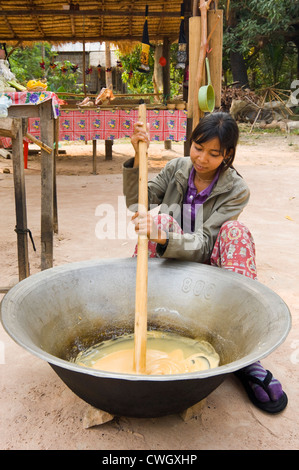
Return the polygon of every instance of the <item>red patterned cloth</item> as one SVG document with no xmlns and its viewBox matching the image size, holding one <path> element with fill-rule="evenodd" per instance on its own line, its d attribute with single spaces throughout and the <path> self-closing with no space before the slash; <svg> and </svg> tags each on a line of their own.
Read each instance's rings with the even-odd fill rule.
<svg viewBox="0 0 299 470">
<path fill-rule="evenodd" d="M 45 101 L 52 100 L 53 114 L 56 119 L 59 115 L 59 101 L 58 96 L 54 93 L 47 91 L 43 91 L 33 92 L 25 91 L 23 92 L 5 92 L 4 94 L 12 100 L 12 105 L 37 105 Z"/>
<path fill-rule="evenodd" d="M 248 228 L 243 224 L 237 221 L 228 221 L 221 226 L 211 257 L 211 265 L 218 266 L 254 279 L 256 279 L 257 275 L 255 259 L 255 244 L 252 236 Z"/>
<path fill-rule="evenodd" d="M 114 140 L 131 136 L 133 132 L 133 125 L 138 119 L 138 110 L 124 110 L 120 109 L 102 110 L 99 108 L 95 110 L 87 109 L 75 110 L 60 110 L 60 118 L 59 141 Z M 187 113 L 183 110 L 147 110 L 147 120 L 149 124 L 151 141 L 163 141 L 167 140 L 178 141 L 182 141 L 186 140 L 186 133 Z M 35 136 L 39 136 L 39 119 L 30 119 L 28 131 Z"/>
<path fill-rule="evenodd" d="M 32 93 L 22 92 L 14 95 L 14 104 L 37 104 L 44 100 L 53 98 L 53 108 L 56 118 L 60 113 L 59 128 L 59 141 L 65 141 L 69 142 L 74 141 L 105 140 L 114 140 L 131 136 L 133 132 L 133 125 L 138 119 L 138 109 L 133 109 L 129 110 L 117 109 L 106 110 L 81 108 L 77 110 L 69 110 L 61 109 L 59 114 L 59 108 L 57 96 L 52 93 L 44 92 Z M 166 140 L 175 141 L 186 141 L 187 112 L 184 110 L 147 110 L 147 120 L 149 124 L 150 140 L 155 141 L 162 142 Z M 28 121 L 28 132 L 38 138 L 40 138 L 40 123 L 39 118 L 30 118 Z M 2 138 L 1 141 L 6 147 L 11 145 L 11 140 Z"/>
</svg>

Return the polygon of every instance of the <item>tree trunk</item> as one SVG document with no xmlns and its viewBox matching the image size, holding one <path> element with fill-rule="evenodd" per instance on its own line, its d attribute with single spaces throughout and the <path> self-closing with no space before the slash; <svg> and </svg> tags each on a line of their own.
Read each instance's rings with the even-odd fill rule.
<svg viewBox="0 0 299 470">
<path fill-rule="evenodd" d="M 293 40 L 296 46 L 297 50 L 297 79 L 299 79 L 299 25 L 297 24 L 295 25 L 295 29 L 297 33 Z"/>
<path fill-rule="evenodd" d="M 246 65 L 242 55 L 239 51 L 230 51 L 230 62 L 233 79 L 233 82 L 237 82 L 235 86 L 239 88 L 240 87 L 249 88 L 249 85 Z M 238 20 L 238 13 L 237 9 L 230 5 L 228 18 L 227 23 L 228 30 L 233 31 L 237 24 Z"/>
<path fill-rule="evenodd" d="M 239 88 L 243 87 L 244 88 L 249 88 L 249 84 L 246 65 L 244 60 L 243 57 L 240 52 L 235 52 L 231 51 L 230 54 L 230 62 L 233 79 L 233 82 L 238 82 L 234 85 Z"/>
</svg>

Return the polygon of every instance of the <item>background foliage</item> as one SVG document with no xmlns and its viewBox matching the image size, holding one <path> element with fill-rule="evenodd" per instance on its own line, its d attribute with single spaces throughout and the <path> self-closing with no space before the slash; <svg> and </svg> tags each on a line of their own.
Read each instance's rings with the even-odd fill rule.
<svg viewBox="0 0 299 470">
<path fill-rule="evenodd" d="M 51 50 L 51 44 L 47 43 L 36 43 L 31 47 L 27 46 L 18 48 L 13 51 L 9 58 L 12 71 L 16 76 L 17 80 L 24 85 L 31 79 L 46 79 L 48 84 L 48 90 L 53 91 L 63 91 L 73 93 L 78 93 L 82 91 L 83 84 L 78 83 L 78 77 L 82 72 L 78 68 L 75 72 L 71 70 L 75 65 L 68 61 L 62 61 L 56 60 L 58 53 Z M 44 69 L 39 65 L 44 62 Z M 50 67 L 55 65 L 55 69 Z"/>
<path fill-rule="evenodd" d="M 137 70 L 140 66 L 140 57 L 141 45 L 137 45 L 135 49 L 129 54 L 122 54 L 118 53 L 119 60 L 121 61 L 123 67 L 122 80 L 127 84 L 129 93 L 153 93 L 154 91 L 153 83 L 154 57 L 155 47 L 150 47 L 149 60 L 150 71 L 146 74 Z M 182 69 L 176 69 L 178 44 L 176 43 L 171 45 L 170 52 L 170 97 L 175 96 L 182 92 L 182 87 L 184 72 Z"/>
</svg>

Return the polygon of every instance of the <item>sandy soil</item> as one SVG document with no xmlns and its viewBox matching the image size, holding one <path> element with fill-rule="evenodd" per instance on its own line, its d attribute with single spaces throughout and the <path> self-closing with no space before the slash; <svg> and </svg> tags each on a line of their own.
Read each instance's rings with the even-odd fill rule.
<svg viewBox="0 0 299 470">
<path fill-rule="evenodd" d="M 0 448 L 6 450 L 53 449 L 78 450 L 158 450 L 239 449 L 247 450 L 297 449 L 299 444 L 297 401 L 298 397 L 299 339 L 298 251 L 299 199 L 299 135 L 261 134 L 255 135 L 242 134 L 235 165 L 251 187 L 251 200 L 240 219 L 252 229 L 256 244 L 259 280 L 279 294 L 289 306 L 293 319 L 292 329 L 286 341 L 262 363 L 281 380 L 289 399 L 289 405 L 282 414 L 275 416 L 267 415 L 254 407 L 234 377 L 230 377 L 207 398 L 200 414 L 186 422 L 178 415 L 154 419 L 115 418 L 108 423 L 86 429 L 83 425 L 84 417 L 90 407 L 67 388 L 46 363 L 31 355 L 14 343 L 0 326 L 0 366 L 1 372 L 0 395 L 1 418 L 0 423 Z M 106 241 L 95 238 L 96 219 L 95 210 L 100 203 L 109 202 L 117 209 L 117 197 L 122 194 L 121 164 L 133 152 L 129 143 L 121 142 L 113 144 L 113 161 L 104 161 L 104 144 L 98 144 L 97 175 L 92 174 L 92 145 L 60 145 L 67 154 L 60 155 L 57 164 L 57 177 L 59 232 L 55 237 L 54 265 L 96 258 L 118 258 L 131 256 L 135 243 L 133 239 Z M 1 257 L 0 286 L 12 285 L 18 281 L 13 180 L 11 160 L 0 159 L 0 188 L 1 200 L 0 249 Z M 28 168 L 25 172 L 28 215 L 28 226 L 33 234 L 37 252 L 29 245 L 31 274 L 40 270 L 40 177 L 39 156 L 29 156 Z M 150 173 L 156 172 L 170 159 L 183 155 L 183 144 L 173 144 L 172 150 L 165 150 L 163 144 L 151 144 L 149 157 Z"/>
</svg>

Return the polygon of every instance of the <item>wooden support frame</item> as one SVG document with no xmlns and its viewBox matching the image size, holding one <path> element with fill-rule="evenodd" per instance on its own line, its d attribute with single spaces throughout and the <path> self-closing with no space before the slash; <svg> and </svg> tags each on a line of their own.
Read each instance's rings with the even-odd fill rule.
<svg viewBox="0 0 299 470">
<path fill-rule="evenodd" d="M 23 133 L 22 118 L 5 118 L 0 120 L 0 135 L 10 137 L 12 140 L 12 153 L 13 173 L 14 185 L 15 203 L 16 223 L 15 230 L 17 234 L 17 243 L 18 263 L 19 281 L 29 276 L 30 272 L 29 267 L 28 244 L 27 212 L 26 205 L 26 194 L 25 189 L 24 166 L 23 141 Z M 3 287 L 2 291 L 6 291 Z"/>
<path fill-rule="evenodd" d="M 53 266 L 53 232 L 58 230 L 56 186 L 56 178 L 54 152 L 41 148 L 41 269 L 43 270 Z M 28 243 L 27 215 L 26 208 L 25 180 L 24 169 L 23 140 L 22 125 L 18 123 L 18 129 L 16 135 L 11 135 L 13 148 L 13 163 L 15 194 L 16 216 L 16 224 L 18 244 L 19 279 L 21 280 L 29 276 Z M 31 117 L 40 117 L 41 141 L 45 143 L 50 149 L 54 149 L 54 125 L 59 126 L 53 115 L 52 100 L 48 100 L 36 105 L 11 105 L 8 110 L 8 115 L 15 123 Z"/>
<path fill-rule="evenodd" d="M 18 257 L 19 281 L 29 276 L 30 272 L 29 264 L 28 245 L 28 238 L 27 215 L 25 186 L 24 169 L 23 138 L 21 119 L 17 119 L 20 121 L 18 132 L 15 138 L 12 138 L 12 149 L 13 171 L 14 182 L 15 200 L 16 222 L 17 243 Z"/>
</svg>

